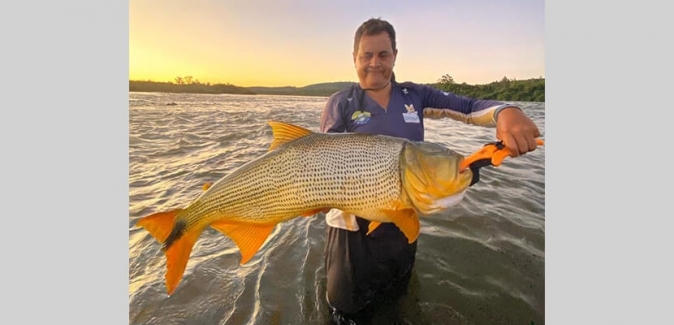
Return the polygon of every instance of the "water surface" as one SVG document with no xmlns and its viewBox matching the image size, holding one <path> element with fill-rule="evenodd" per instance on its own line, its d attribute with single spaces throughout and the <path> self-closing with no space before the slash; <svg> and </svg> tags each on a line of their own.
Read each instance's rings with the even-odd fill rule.
<svg viewBox="0 0 674 325">
<path fill-rule="evenodd" d="M 138 93 L 130 93 L 129 122 L 129 263 L 129 288 L 130 324 L 328 324 L 329 315 L 325 301 L 325 274 L 324 265 L 325 223 L 323 213 L 311 218 L 300 218 L 278 225 L 260 251 L 245 265 L 238 265 L 240 256 L 233 242 L 215 230 L 207 229 L 196 243 L 182 281 L 172 296 L 167 298 L 164 281 L 165 261 L 159 245 L 146 231 L 134 227 L 136 220 L 150 213 L 186 206 L 200 194 L 203 183 L 216 181 L 241 165 L 265 153 L 271 141 L 272 130 L 265 123 L 269 120 L 280 120 L 318 131 L 320 115 L 326 97 L 316 97 Z M 445 215 L 421 219 L 422 231 L 418 240 L 417 262 L 407 294 L 400 299 L 379 304 L 373 322 L 379 324 L 403 323 L 412 324 L 544 324 L 545 146 L 517 159 L 507 158 L 499 168 L 485 168 L 481 173 L 481 182 L 472 187 L 464 200 Z M 426 120 L 426 140 L 440 143 L 467 155 L 494 139 L 494 129 L 466 125 L 450 120 Z M 544 136 L 544 103 L 518 103 L 537 124 Z"/>
</svg>

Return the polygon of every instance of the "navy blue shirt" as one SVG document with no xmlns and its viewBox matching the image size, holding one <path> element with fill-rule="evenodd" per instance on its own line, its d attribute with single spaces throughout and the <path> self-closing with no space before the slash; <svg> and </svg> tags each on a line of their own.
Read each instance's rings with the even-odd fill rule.
<svg viewBox="0 0 674 325">
<path fill-rule="evenodd" d="M 330 96 L 322 113 L 320 125 L 321 132 L 347 132 L 371 134 L 379 134 L 404 138 L 414 141 L 424 141 L 424 118 L 442 118 L 447 117 L 470 124 L 485 126 L 495 126 L 495 116 L 502 108 L 514 106 L 496 101 L 474 99 L 439 90 L 429 86 L 407 82 L 399 83 L 391 80 L 391 96 L 386 110 L 365 93 L 357 83 Z"/>
</svg>

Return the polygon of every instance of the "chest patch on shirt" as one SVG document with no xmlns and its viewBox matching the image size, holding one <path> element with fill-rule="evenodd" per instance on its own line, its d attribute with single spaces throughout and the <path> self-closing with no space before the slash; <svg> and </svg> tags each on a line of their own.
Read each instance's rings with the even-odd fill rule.
<svg viewBox="0 0 674 325">
<path fill-rule="evenodd" d="M 407 112 L 403 114 L 404 121 L 407 123 L 420 123 L 418 112 L 414 109 L 413 104 L 409 105 L 405 104 L 405 109 L 406 107 Z"/>
<path fill-rule="evenodd" d="M 366 123 L 370 121 L 371 115 L 369 112 L 363 111 L 355 111 L 351 118 L 354 122 L 357 125 L 361 125 Z"/>
</svg>

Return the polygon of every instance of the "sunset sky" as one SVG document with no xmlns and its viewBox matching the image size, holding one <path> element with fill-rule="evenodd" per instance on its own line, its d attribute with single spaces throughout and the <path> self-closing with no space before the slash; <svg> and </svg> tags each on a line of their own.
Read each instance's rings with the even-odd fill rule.
<svg viewBox="0 0 674 325">
<path fill-rule="evenodd" d="M 354 32 L 368 18 L 377 17 L 390 21 L 396 30 L 399 53 L 394 70 L 399 81 L 436 82 L 443 74 L 450 74 L 458 83 L 479 84 L 499 80 L 504 77 L 519 79 L 545 77 L 544 0 L 486 0 L 390 1 L 230 0 L 172 0 L 152 1 L 130 0 L 129 5 L 129 76 L 131 80 L 171 81 L 177 76 L 192 76 L 201 82 L 228 83 L 240 86 L 303 86 L 314 83 L 357 80 L 352 57 Z"/>
</svg>

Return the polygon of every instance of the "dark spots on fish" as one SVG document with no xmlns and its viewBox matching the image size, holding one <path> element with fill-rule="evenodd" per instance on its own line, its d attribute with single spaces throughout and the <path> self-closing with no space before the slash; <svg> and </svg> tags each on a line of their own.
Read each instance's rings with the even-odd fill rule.
<svg viewBox="0 0 674 325">
<path fill-rule="evenodd" d="M 164 251 L 168 250 L 175 241 L 181 238 L 185 231 L 186 226 L 186 222 L 183 220 L 178 220 L 175 224 L 171 232 L 164 243 L 163 248 Z"/>
</svg>

